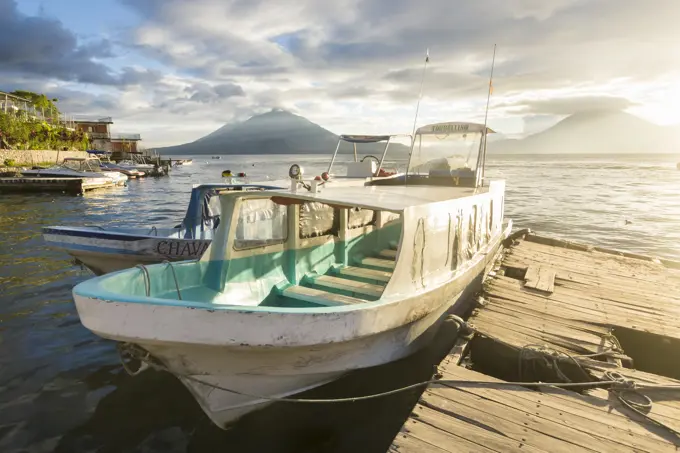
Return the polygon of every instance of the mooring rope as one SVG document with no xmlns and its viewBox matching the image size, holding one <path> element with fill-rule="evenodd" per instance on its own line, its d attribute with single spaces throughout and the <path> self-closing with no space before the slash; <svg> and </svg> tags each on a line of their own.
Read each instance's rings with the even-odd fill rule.
<svg viewBox="0 0 680 453">
<path fill-rule="evenodd" d="M 360 396 L 337 398 L 308 398 L 280 397 L 251 393 L 233 389 L 211 383 L 193 376 L 172 371 L 139 346 L 129 343 L 119 343 L 118 352 L 125 371 L 133 376 L 148 368 L 168 372 L 179 378 L 233 394 L 264 401 L 309 404 L 349 403 L 380 398 L 428 386 L 444 387 L 454 389 L 461 389 L 467 387 L 484 387 L 500 389 L 517 389 L 517 387 L 551 387 L 582 390 L 599 388 L 606 389 L 618 399 L 622 405 L 649 421 L 680 437 L 680 432 L 649 415 L 653 405 L 652 399 L 641 390 L 669 390 L 680 391 L 680 384 L 656 384 L 642 383 L 629 379 L 617 372 L 605 371 L 603 375 L 604 379 L 584 382 L 544 382 L 538 381 L 520 382 L 432 379 L 381 392 Z M 576 359 L 603 356 L 616 355 L 615 348 L 593 354 L 573 355 L 558 351 L 544 345 L 528 345 L 519 352 L 527 350 L 537 353 L 557 352 L 551 357 L 559 378 L 569 380 L 557 365 L 560 353 L 572 360 L 590 380 L 591 377 Z M 459 327 L 471 331 L 475 330 L 458 316 L 450 315 L 449 319 L 457 323 Z M 133 371 L 125 361 L 124 353 L 132 359 L 140 360 L 141 367 Z M 636 397 L 643 402 L 635 401 L 632 397 Z"/>
</svg>

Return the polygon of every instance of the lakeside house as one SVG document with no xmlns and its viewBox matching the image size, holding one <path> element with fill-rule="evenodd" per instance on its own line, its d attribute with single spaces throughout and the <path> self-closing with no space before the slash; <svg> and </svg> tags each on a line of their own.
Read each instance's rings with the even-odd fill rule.
<svg viewBox="0 0 680 453">
<path fill-rule="evenodd" d="M 115 153 L 138 153 L 138 142 L 142 141 L 140 133 L 111 133 L 111 126 L 113 122 L 112 117 L 88 117 L 82 116 L 74 118 L 75 129 L 88 134 L 90 138 L 91 148 L 93 149 Z"/>
</svg>

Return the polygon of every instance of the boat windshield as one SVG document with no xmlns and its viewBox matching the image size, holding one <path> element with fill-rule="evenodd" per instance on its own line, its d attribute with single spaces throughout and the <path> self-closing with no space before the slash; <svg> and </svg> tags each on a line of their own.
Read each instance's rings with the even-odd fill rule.
<svg viewBox="0 0 680 453">
<path fill-rule="evenodd" d="M 62 166 L 72 170 L 92 172 L 100 172 L 100 160 L 95 158 L 96 159 L 71 159 L 67 158 L 63 160 Z"/>
<path fill-rule="evenodd" d="M 416 132 L 408 168 L 408 174 L 430 175 L 449 174 L 456 170 L 467 170 L 474 171 L 477 165 L 477 161 L 482 150 L 485 137 L 483 125 L 471 123 L 440 123 L 422 127 Z"/>
</svg>

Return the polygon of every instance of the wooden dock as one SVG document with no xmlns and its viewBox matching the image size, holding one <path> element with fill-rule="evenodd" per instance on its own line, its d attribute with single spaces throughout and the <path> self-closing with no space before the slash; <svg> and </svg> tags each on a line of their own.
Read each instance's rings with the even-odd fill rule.
<svg viewBox="0 0 680 453">
<path fill-rule="evenodd" d="M 14 178 L 0 178 L 0 193 L 64 193 L 74 195 L 82 194 L 87 191 L 104 188 L 114 187 L 116 184 L 104 178 L 54 178 L 32 177 L 16 177 Z"/>
<path fill-rule="evenodd" d="M 512 239 L 502 258 L 485 282 L 477 307 L 468 319 L 469 335 L 459 337 L 457 344 L 439 367 L 439 377 L 464 383 L 431 386 L 425 391 L 390 448 L 394 452 L 663 452 L 678 451 L 680 444 L 680 389 L 652 389 L 624 390 L 620 387 L 570 390 L 549 386 L 509 386 L 498 382 L 561 382 L 584 383 L 619 378 L 630 383 L 680 386 L 680 265 L 676 262 L 609 250 L 527 234 Z M 638 413 L 625 404 L 646 403 L 642 394 L 652 400 L 651 407 L 637 406 Z"/>
</svg>

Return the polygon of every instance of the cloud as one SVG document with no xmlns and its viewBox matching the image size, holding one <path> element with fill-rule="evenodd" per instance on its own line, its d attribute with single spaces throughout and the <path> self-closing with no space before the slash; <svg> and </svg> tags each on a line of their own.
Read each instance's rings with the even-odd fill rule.
<svg viewBox="0 0 680 453">
<path fill-rule="evenodd" d="M 559 98 L 555 98 L 536 100 L 517 101 L 513 103 L 506 103 L 497 105 L 497 107 L 504 108 L 508 111 L 525 114 L 538 115 L 570 115 L 576 113 L 599 111 L 622 111 L 636 106 L 637 104 L 625 98 L 609 96 L 577 96 L 579 97 Z"/>
<path fill-rule="evenodd" d="M 39 16 L 25 16 L 18 11 L 16 1 L 12 0 L 0 0 L 0 73 L 34 76 L 70 81 L 86 84 L 105 85 L 131 85 L 152 82 L 160 76 L 154 71 L 126 67 L 118 74 L 99 60 L 114 57 L 111 41 L 104 39 L 83 43 L 79 42 L 74 32 L 65 28 L 62 23 L 55 19 Z"/>
<path fill-rule="evenodd" d="M 21 15 L 14 1 L 0 0 L 0 77 L 55 80 L 50 89 L 84 93 L 82 103 L 73 102 L 74 108 L 84 109 L 90 101 L 94 111 L 108 106 L 119 124 L 156 130 L 163 139 L 162 129 L 182 130 L 188 142 L 226 122 L 281 106 L 335 130 L 374 133 L 410 131 L 421 80 L 425 50 L 429 47 L 431 58 L 426 75 L 419 123 L 453 119 L 483 120 L 493 43 L 498 44 L 490 118 L 493 127 L 502 130 L 506 125 L 521 134 L 522 116 L 537 127 L 564 115 L 593 108 L 634 109 L 647 102 L 671 104 L 667 97 L 658 93 L 661 78 L 677 93 L 680 53 L 673 30 L 680 19 L 676 0 L 481 0 L 474 2 L 459 0 L 337 0 L 329 3 L 315 0 L 191 0 L 118 0 L 119 7 L 134 12 L 140 22 L 116 41 L 92 40 L 85 42 L 56 19 Z"/>
</svg>

